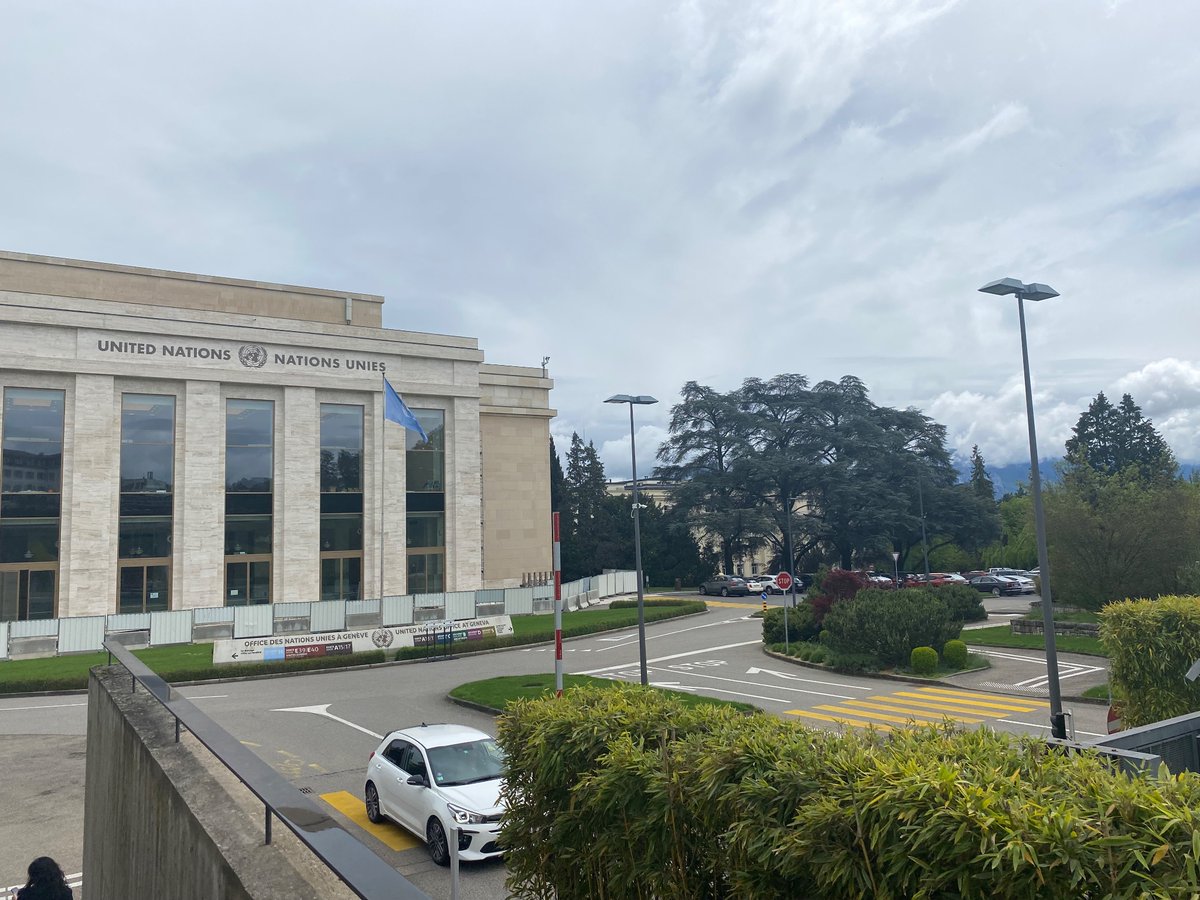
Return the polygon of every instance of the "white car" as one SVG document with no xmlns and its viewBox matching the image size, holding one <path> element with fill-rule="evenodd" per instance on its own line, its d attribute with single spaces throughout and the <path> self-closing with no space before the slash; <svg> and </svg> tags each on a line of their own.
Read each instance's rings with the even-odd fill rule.
<svg viewBox="0 0 1200 900">
<path fill-rule="evenodd" d="M 743 576 L 747 587 L 748 593 L 756 595 L 760 594 L 766 589 L 765 582 L 761 581 L 759 576 Z"/>
<path fill-rule="evenodd" d="M 482 731 L 465 726 L 448 724 L 423 725 L 390 732 L 372 753 L 367 768 L 364 790 L 367 818 L 375 824 L 390 819 L 425 840 L 430 856 L 437 865 L 449 865 L 450 856 L 447 836 L 453 828 L 459 828 L 459 859 L 482 860 L 503 855 L 499 842 L 500 821 L 505 810 L 499 795 L 503 784 L 504 756 L 494 739 Z"/>
</svg>

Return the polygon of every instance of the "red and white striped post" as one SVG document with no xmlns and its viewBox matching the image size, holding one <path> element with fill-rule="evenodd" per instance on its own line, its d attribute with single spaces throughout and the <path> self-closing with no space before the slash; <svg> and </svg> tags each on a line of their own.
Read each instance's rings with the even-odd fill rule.
<svg viewBox="0 0 1200 900">
<path fill-rule="evenodd" d="M 555 619 L 555 683 L 556 697 L 561 697 L 563 692 L 562 622 L 561 573 L 560 513 L 552 512 L 553 532 L 554 603 Z"/>
</svg>

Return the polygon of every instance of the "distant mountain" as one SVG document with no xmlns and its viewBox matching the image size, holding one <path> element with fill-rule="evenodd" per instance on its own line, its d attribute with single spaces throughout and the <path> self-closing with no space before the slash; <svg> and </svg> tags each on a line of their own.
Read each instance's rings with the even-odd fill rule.
<svg viewBox="0 0 1200 900">
<path fill-rule="evenodd" d="M 1028 487 L 1031 480 L 1029 463 L 1013 463 L 1003 466 L 987 466 L 988 475 L 992 479 L 997 499 L 1016 491 L 1020 483 Z M 1058 465 L 1062 460 L 1057 458 L 1041 458 L 1039 470 L 1044 485 L 1059 482 Z M 961 482 L 970 479 L 970 459 L 955 459 Z M 1181 477 L 1188 478 L 1200 470 L 1200 463 L 1180 463 Z"/>
</svg>

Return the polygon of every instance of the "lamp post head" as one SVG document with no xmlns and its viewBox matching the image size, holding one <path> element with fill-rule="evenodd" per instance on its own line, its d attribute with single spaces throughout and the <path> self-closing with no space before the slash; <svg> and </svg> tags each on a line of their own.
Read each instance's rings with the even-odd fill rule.
<svg viewBox="0 0 1200 900">
<path fill-rule="evenodd" d="M 1015 294 L 1022 300 L 1038 301 L 1060 296 L 1058 292 L 1048 285 L 1040 283 L 1025 284 L 1014 278 L 1005 278 L 985 284 L 978 291 L 995 295 L 1006 295 Z"/>
<path fill-rule="evenodd" d="M 650 405 L 658 402 L 656 398 L 648 395 L 641 395 L 617 394 L 606 399 L 604 403 L 625 403 L 641 405 Z"/>
</svg>

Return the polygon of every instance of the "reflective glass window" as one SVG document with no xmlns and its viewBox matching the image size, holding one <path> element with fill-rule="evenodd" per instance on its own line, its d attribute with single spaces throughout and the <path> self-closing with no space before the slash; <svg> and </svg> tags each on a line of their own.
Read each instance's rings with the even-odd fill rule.
<svg viewBox="0 0 1200 900">
<path fill-rule="evenodd" d="M 175 398 L 170 396 L 123 394 L 122 401 L 121 459 L 121 491 L 137 493 L 169 493 L 173 490 Z"/>
<path fill-rule="evenodd" d="M 119 522 L 118 545 L 118 557 L 125 559 L 170 557 L 171 553 L 171 541 L 172 519 L 168 517 L 122 517 Z"/>
<path fill-rule="evenodd" d="M 320 517 L 320 538 L 321 550 L 327 552 L 359 550 L 363 549 L 362 516 L 355 514 L 327 514 Z"/>
<path fill-rule="evenodd" d="M 47 520 L 0 520 L 0 563 L 48 562 L 58 560 L 59 556 L 59 522 L 56 518 Z"/>
<path fill-rule="evenodd" d="M 320 404 L 320 488 L 322 492 L 361 492 L 363 488 L 362 473 L 364 419 L 362 406 L 341 404 Z"/>
<path fill-rule="evenodd" d="M 46 492 L 59 492 L 61 488 L 64 410 L 64 391 L 18 388 L 5 388 L 4 396 L 2 454 L 3 470 L 0 488 L 3 493 Z"/>
<path fill-rule="evenodd" d="M 444 547 L 445 541 L 445 521 L 443 513 L 427 513 L 413 514 L 407 515 L 406 540 L 406 546 L 414 548 L 437 548 Z"/>
<path fill-rule="evenodd" d="M 232 492 L 270 493 L 272 489 L 273 469 L 273 421 L 274 405 L 272 401 L 231 399 L 227 401 L 226 424 L 226 490 Z"/>
<path fill-rule="evenodd" d="M 225 531 L 225 555 L 255 555 L 270 554 L 272 550 L 272 531 L 273 525 L 271 516 L 241 516 L 226 518 Z"/>
<path fill-rule="evenodd" d="M 415 431 L 406 431 L 406 475 L 408 492 L 444 492 L 444 412 L 440 410 L 413 410 L 430 440 L 423 442 Z"/>
</svg>

